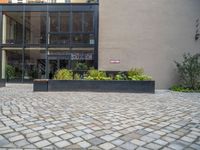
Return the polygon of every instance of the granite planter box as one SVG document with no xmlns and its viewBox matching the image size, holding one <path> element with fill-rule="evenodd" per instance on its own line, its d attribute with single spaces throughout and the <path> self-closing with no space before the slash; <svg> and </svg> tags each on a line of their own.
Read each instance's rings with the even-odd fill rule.
<svg viewBox="0 0 200 150">
<path fill-rule="evenodd" d="M 48 79 L 37 79 L 33 81 L 33 91 L 42 92 L 47 92 L 48 90 Z"/>
<path fill-rule="evenodd" d="M 5 79 L 0 79 L 0 87 L 5 87 L 6 86 L 6 82 Z"/>
<path fill-rule="evenodd" d="M 75 80 L 48 80 L 48 91 L 52 91 L 56 92 L 63 91 L 72 91 L 87 92 L 91 91 L 92 92 L 116 92 L 135 93 L 155 93 L 155 81 L 103 81 Z M 38 89 L 34 88 L 34 91 L 41 91 Z"/>
</svg>

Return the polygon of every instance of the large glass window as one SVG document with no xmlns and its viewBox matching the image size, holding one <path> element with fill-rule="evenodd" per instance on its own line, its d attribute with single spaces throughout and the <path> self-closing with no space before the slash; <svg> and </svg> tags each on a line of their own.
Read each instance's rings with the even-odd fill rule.
<svg viewBox="0 0 200 150">
<path fill-rule="evenodd" d="M 94 42 L 94 38 L 93 34 L 73 34 L 72 37 L 72 44 L 75 44 L 73 45 L 78 44 L 85 44 L 94 45 L 95 43 Z"/>
<path fill-rule="evenodd" d="M 63 12 L 65 13 L 60 13 L 60 31 L 63 32 L 69 32 L 70 26 L 70 13 L 68 12 Z"/>
<path fill-rule="evenodd" d="M 61 44 L 64 45 L 68 45 L 70 42 L 70 35 L 68 34 L 51 34 L 50 37 L 50 43 L 49 44 L 53 45 L 57 45 Z"/>
<path fill-rule="evenodd" d="M 88 12 L 84 13 L 84 23 L 83 21 L 84 25 L 84 32 L 93 32 L 93 12 Z"/>
<path fill-rule="evenodd" d="M 59 30 L 59 23 L 58 20 L 59 22 L 58 14 L 59 13 L 50 13 L 50 32 L 58 32 Z"/>
<path fill-rule="evenodd" d="M 44 12 L 26 12 L 25 19 L 25 43 L 28 44 L 45 44 L 46 42 L 46 13 Z"/>
<path fill-rule="evenodd" d="M 38 79 L 45 78 L 45 57 L 46 59 L 45 54 L 46 56 L 45 50 L 35 49 L 27 49 L 29 50 L 25 50 L 25 52 L 24 57 L 25 55 L 24 64 L 25 62 L 24 67 L 24 79 Z"/>
<path fill-rule="evenodd" d="M 23 42 L 23 13 L 21 12 L 3 12 L 3 22 L 2 39 L 2 43 L 5 44 L 22 44 Z"/>
<path fill-rule="evenodd" d="M 7 80 L 8 81 L 12 80 L 16 80 L 20 81 L 22 78 L 22 49 L 18 49 L 16 50 L 2 50 L 6 52 L 4 52 L 4 56 L 2 57 L 6 57 L 5 62 L 4 62 L 1 64 L 5 65 L 5 76 Z"/>
<path fill-rule="evenodd" d="M 73 23 L 72 21 L 73 25 L 72 23 L 73 32 L 93 32 L 93 12 L 73 12 Z"/>
<path fill-rule="evenodd" d="M 73 12 L 73 23 L 72 21 L 73 25 L 72 23 L 73 32 L 82 32 L 83 30 L 82 26 L 82 22 L 83 14 L 80 12 Z"/>
</svg>

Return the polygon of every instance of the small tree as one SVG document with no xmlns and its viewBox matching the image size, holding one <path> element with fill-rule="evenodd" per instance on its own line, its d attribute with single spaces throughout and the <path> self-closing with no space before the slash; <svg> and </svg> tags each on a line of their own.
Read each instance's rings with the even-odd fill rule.
<svg viewBox="0 0 200 150">
<path fill-rule="evenodd" d="M 200 88 L 200 54 L 196 54 L 192 56 L 192 55 L 188 53 L 189 54 L 184 54 L 183 57 L 184 58 L 183 62 L 180 63 L 175 61 L 176 65 L 177 66 L 179 75 L 182 82 L 181 83 L 182 86 L 186 88 L 190 88 L 194 90 L 196 90 Z"/>
<path fill-rule="evenodd" d="M 15 68 L 14 67 L 10 65 L 6 65 L 6 78 L 8 82 L 9 80 L 14 78 L 15 76 Z"/>
</svg>

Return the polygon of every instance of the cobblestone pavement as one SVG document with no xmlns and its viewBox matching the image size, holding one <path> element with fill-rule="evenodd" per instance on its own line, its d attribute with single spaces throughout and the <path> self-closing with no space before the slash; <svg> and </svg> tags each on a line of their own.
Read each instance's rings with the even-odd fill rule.
<svg viewBox="0 0 200 150">
<path fill-rule="evenodd" d="M 153 150 L 160 149 L 168 150 L 173 149 L 186 149 L 191 150 L 193 149 L 200 150 L 200 94 L 178 93 L 167 91 L 157 91 L 156 94 L 141 94 L 119 93 L 84 93 L 74 92 L 52 93 L 36 93 L 32 92 L 32 85 L 24 85 L 8 84 L 6 88 L 0 88 L 0 149 L 10 149 L 14 148 L 29 149 L 85 149 L 92 149 L 97 150 L 102 149 L 107 150 L 111 149 L 122 150 L 129 150 L 136 149 L 140 150 L 153 149 Z"/>
</svg>

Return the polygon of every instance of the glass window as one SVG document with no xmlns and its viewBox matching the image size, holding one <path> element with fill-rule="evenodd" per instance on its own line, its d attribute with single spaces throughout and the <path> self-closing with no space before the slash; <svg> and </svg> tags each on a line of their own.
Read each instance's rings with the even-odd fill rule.
<svg viewBox="0 0 200 150">
<path fill-rule="evenodd" d="M 49 44 L 57 45 L 62 44 L 66 45 L 70 43 L 70 38 L 69 34 L 50 34 L 50 43 Z"/>
<path fill-rule="evenodd" d="M 45 44 L 46 42 L 46 16 L 45 12 L 26 12 L 25 19 L 25 43 L 28 44 Z"/>
<path fill-rule="evenodd" d="M 64 12 L 66 13 L 60 13 L 60 31 L 63 32 L 69 32 L 70 26 L 70 13 Z"/>
<path fill-rule="evenodd" d="M 24 67 L 24 79 L 38 79 L 45 78 L 45 61 L 46 55 L 45 50 L 35 49 L 33 50 L 25 50 L 24 57 L 25 55 L 24 64 L 25 62 Z"/>
<path fill-rule="evenodd" d="M 93 13 L 91 12 L 86 12 L 88 13 L 84 13 L 84 32 L 93 32 Z"/>
<path fill-rule="evenodd" d="M 23 42 L 22 38 L 23 36 L 23 13 L 21 12 L 3 12 L 3 24 L 2 22 L 3 27 L 1 28 L 3 28 L 2 35 L 2 43 L 5 44 L 22 44 Z"/>
<path fill-rule="evenodd" d="M 74 34 L 76 35 L 72 35 L 72 43 L 75 44 L 87 44 L 94 45 L 94 35 L 92 34 Z"/>
<path fill-rule="evenodd" d="M 6 63 L 5 70 L 6 77 L 8 81 L 12 80 L 16 80 L 20 81 L 22 78 L 22 49 L 18 49 L 20 50 L 5 50 Z"/>
<path fill-rule="evenodd" d="M 58 32 L 59 30 L 59 25 L 58 20 L 59 22 L 58 17 L 58 13 L 50 13 L 50 32 Z"/>
<path fill-rule="evenodd" d="M 73 32 L 82 32 L 82 17 L 83 17 L 82 13 L 78 12 L 73 12 L 73 23 L 72 24 Z"/>
</svg>

